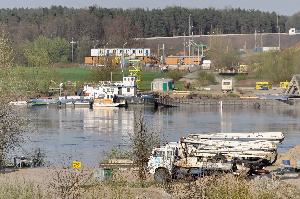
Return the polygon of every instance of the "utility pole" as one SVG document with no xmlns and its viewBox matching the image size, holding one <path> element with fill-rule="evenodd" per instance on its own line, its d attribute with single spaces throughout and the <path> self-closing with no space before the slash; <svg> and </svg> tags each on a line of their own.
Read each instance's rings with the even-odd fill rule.
<svg viewBox="0 0 300 199">
<path fill-rule="evenodd" d="M 264 33 L 263 29 L 260 34 L 261 34 L 261 42 L 260 40 L 261 44 L 261 49 L 263 46 L 263 41 L 262 36 L 263 38 L 263 31 Z"/>
<path fill-rule="evenodd" d="M 73 40 L 73 36 L 72 38 L 72 41 L 70 43 L 72 47 L 72 62 L 73 64 L 74 56 L 74 44 L 75 44 L 77 43 Z"/>
<path fill-rule="evenodd" d="M 278 45 L 280 51 L 281 45 L 281 33 L 279 23 L 279 17 L 277 13 L 277 22 L 278 36 Z"/>
<path fill-rule="evenodd" d="M 189 16 L 189 37 L 191 34 L 191 13 Z"/>
<path fill-rule="evenodd" d="M 278 26 L 279 34 L 279 45 L 278 43 L 279 47 L 278 45 L 280 51 L 281 45 L 281 33 L 280 26 Z"/>
<path fill-rule="evenodd" d="M 190 38 L 191 34 L 191 13 L 189 16 L 189 69 L 191 65 L 191 42 Z"/>
<path fill-rule="evenodd" d="M 257 30 L 255 28 L 255 48 L 254 48 L 256 52 L 257 44 L 256 46 L 257 42 Z"/>
<path fill-rule="evenodd" d="M 125 60 L 124 55 L 124 49 L 126 44 L 127 46 L 127 42 L 126 41 L 123 45 L 122 54 L 121 66 L 122 72 L 123 74 L 123 70 L 125 63 L 124 65 Z"/>
<path fill-rule="evenodd" d="M 185 36 L 186 36 L 184 31 L 184 41 L 183 45 L 184 49 L 184 58 L 186 55 L 186 45 L 185 47 L 186 43 L 186 39 Z"/>
</svg>

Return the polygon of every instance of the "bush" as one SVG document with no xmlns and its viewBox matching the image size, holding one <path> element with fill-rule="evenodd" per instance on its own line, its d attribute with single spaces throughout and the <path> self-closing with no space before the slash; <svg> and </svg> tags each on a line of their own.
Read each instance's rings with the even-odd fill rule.
<svg viewBox="0 0 300 199">
<path fill-rule="evenodd" d="M 114 72 L 115 70 L 114 68 L 110 67 L 100 67 L 98 68 L 99 67 L 91 69 L 92 71 L 90 78 L 90 81 L 96 82 L 101 81 L 110 81 L 111 79 L 111 72 Z"/>
<path fill-rule="evenodd" d="M 258 199 L 265 198 L 263 199 L 288 198 L 297 198 L 297 194 L 299 194 L 295 187 L 288 185 L 283 182 L 273 180 L 265 177 L 252 180 L 247 179 L 245 176 L 235 176 L 231 174 L 226 174 L 224 175 L 210 176 L 204 177 L 194 182 L 178 184 L 171 184 L 169 192 L 170 191 L 174 197 L 185 199 L 183 198 L 216 199 L 222 198 L 239 199 Z"/>
<path fill-rule="evenodd" d="M 43 198 L 48 198 L 45 194 L 41 189 L 40 187 L 32 183 L 26 182 L 24 181 L 26 180 L 16 179 L 14 180 L 5 180 L 5 182 L 1 182 L 0 191 L 0 198 L 2 199 L 9 198 L 13 199 L 22 198 L 30 199 Z"/>
<path fill-rule="evenodd" d="M 300 72 L 300 66 L 299 51 L 298 51 L 294 49 L 287 49 L 283 51 L 274 52 L 276 51 L 270 52 L 262 53 L 258 55 L 255 55 L 249 58 L 253 61 L 252 62 L 251 65 L 255 66 L 254 72 L 257 79 L 263 80 L 267 80 L 275 83 L 279 83 L 280 81 L 284 81 L 289 80 L 292 78 L 293 74 L 298 73 Z"/>
<path fill-rule="evenodd" d="M 167 77 L 173 79 L 174 81 L 178 81 L 180 79 L 185 75 L 186 75 L 186 72 L 185 71 L 175 70 L 171 70 L 167 72 L 166 75 Z"/>
<path fill-rule="evenodd" d="M 197 79 L 200 85 L 203 86 L 207 86 L 213 84 L 217 83 L 216 82 L 215 75 L 210 73 L 208 73 L 204 71 L 200 71 L 198 74 L 198 75 Z"/>
</svg>

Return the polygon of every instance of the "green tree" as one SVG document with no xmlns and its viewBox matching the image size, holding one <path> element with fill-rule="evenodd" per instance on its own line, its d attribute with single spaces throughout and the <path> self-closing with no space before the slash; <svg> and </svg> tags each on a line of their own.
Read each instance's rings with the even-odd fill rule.
<svg viewBox="0 0 300 199">
<path fill-rule="evenodd" d="M 50 45 L 46 48 L 48 53 L 49 57 L 51 63 L 65 63 L 69 60 L 68 59 L 70 52 L 70 47 L 69 42 L 65 39 L 60 37 L 56 37 L 52 39 L 48 39 L 48 42 L 46 42 Z"/>
<path fill-rule="evenodd" d="M 46 38 L 44 37 L 39 37 L 38 39 L 33 42 L 28 42 L 25 44 L 24 51 L 25 58 L 27 59 L 28 65 L 29 66 L 36 67 L 45 66 L 49 65 L 50 61 L 49 55 L 47 50 L 48 42 Z"/>
<path fill-rule="evenodd" d="M 13 49 L 11 45 L 11 43 L 8 37 L 8 33 L 6 31 L 2 30 L 1 32 L 0 30 L 0 67 L 3 68 L 8 68 L 12 66 L 14 58 L 13 53 Z"/>
<path fill-rule="evenodd" d="M 271 81 L 275 83 L 279 83 L 281 81 L 287 81 L 291 79 L 293 75 L 300 72 L 300 60 L 299 55 L 300 51 L 295 49 L 287 49 L 283 51 L 277 51 L 263 53 L 249 57 L 250 62 L 249 60 L 250 66 L 254 67 L 254 71 L 258 79 Z"/>
<path fill-rule="evenodd" d="M 37 67 L 42 66 L 47 66 L 50 64 L 52 64 L 60 62 L 67 62 L 69 54 L 69 44 L 65 39 L 58 37 L 51 39 L 47 38 L 43 36 L 41 36 L 32 42 L 27 42 L 24 46 L 24 54 L 27 60 L 29 66 Z"/>
<path fill-rule="evenodd" d="M 15 148 L 19 143 L 23 141 L 23 133 L 25 132 L 26 128 L 26 124 L 24 119 L 20 118 L 18 112 L 11 107 L 5 103 L 2 102 L 0 105 L 0 168 L 3 168 L 4 164 L 4 161 L 8 151 Z"/>
<path fill-rule="evenodd" d="M 8 103 L 11 99 L 13 94 L 16 89 L 15 80 L 16 80 L 12 72 L 13 60 L 13 51 L 9 37 L 7 33 L 3 29 L 0 33 L 0 70 L 1 68 L 0 75 L 0 96 L 1 94 L 0 103 L 0 170 L 4 164 L 4 160 L 8 150 L 12 149 L 16 146 L 22 141 L 22 135 L 24 131 L 24 120 L 18 116 L 18 112 L 8 105 Z"/>
<path fill-rule="evenodd" d="M 215 28 L 212 35 L 210 35 L 209 42 L 210 48 L 209 46 L 208 58 L 214 60 L 214 65 L 216 68 L 220 68 L 236 66 L 238 63 L 240 59 L 238 52 L 234 49 L 233 48 L 229 39 L 229 37 L 227 40 L 220 37 L 214 37 L 214 34 L 220 34 L 220 30 L 216 29 Z"/>
</svg>

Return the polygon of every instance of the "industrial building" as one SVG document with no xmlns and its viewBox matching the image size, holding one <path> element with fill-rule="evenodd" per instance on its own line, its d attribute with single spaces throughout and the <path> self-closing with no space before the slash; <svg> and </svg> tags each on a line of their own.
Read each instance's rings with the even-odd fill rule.
<svg viewBox="0 0 300 199">
<path fill-rule="evenodd" d="M 200 65 L 201 63 L 202 58 L 197 56 L 169 56 L 165 58 L 165 64 L 168 65 L 172 66 L 177 65 Z"/>
<path fill-rule="evenodd" d="M 91 55 L 92 57 L 103 56 L 115 56 L 119 57 L 123 56 L 138 57 L 150 56 L 151 50 L 150 52 L 150 48 L 123 48 L 101 48 L 97 49 L 91 49 Z M 123 55 L 123 51 L 124 49 L 124 53 Z"/>
<path fill-rule="evenodd" d="M 144 63 L 152 61 L 150 59 L 149 61 L 151 50 L 150 52 L 150 48 L 100 48 L 98 49 L 91 49 L 91 54 L 92 55 L 85 57 L 85 64 L 90 65 L 106 65 L 107 62 L 108 64 L 108 58 L 113 65 L 120 65 L 123 59 L 123 64 L 126 65 L 131 61 L 129 60 L 137 60 L 145 62 Z M 124 59 L 121 58 L 124 57 Z M 124 49 L 124 54 L 123 52 Z"/>
<path fill-rule="evenodd" d="M 155 92 L 168 92 L 174 90 L 175 84 L 174 86 L 174 81 L 173 79 L 157 78 L 159 79 L 154 79 L 151 84 L 151 90 Z"/>
</svg>

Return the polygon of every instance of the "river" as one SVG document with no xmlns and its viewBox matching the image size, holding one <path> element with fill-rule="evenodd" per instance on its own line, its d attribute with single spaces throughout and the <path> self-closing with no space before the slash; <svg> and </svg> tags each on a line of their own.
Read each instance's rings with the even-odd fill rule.
<svg viewBox="0 0 300 199">
<path fill-rule="evenodd" d="M 134 106 L 127 109 L 121 108 L 104 108 L 92 110 L 85 108 L 72 108 L 60 109 L 48 107 L 36 107 L 26 108 L 24 113 L 31 121 L 31 131 L 25 135 L 27 141 L 22 144 L 21 148 L 15 151 L 15 154 L 26 154 L 38 148 L 45 154 L 47 163 L 51 165 L 68 165 L 73 160 L 78 160 L 82 161 L 84 165 L 95 166 L 99 163 L 112 148 L 123 148 L 127 146 L 134 128 L 134 118 L 143 110 L 144 119 L 148 125 L 149 129 L 160 132 L 162 140 L 167 141 L 178 141 L 181 136 L 185 136 L 190 133 L 213 132 L 239 132 L 262 131 L 283 131 L 286 137 L 283 143 L 279 147 L 279 151 L 284 151 L 300 142 L 300 110 L 293 110 L 289 108 L 278 107 L 257 109 L 231 106 L 221 108 L 217 106 L 196 107 L 198 106 L 187 106 L 175 108 L 161 109 L 154 111 L 152 107 L 142 107 Z"/>
</svg>

